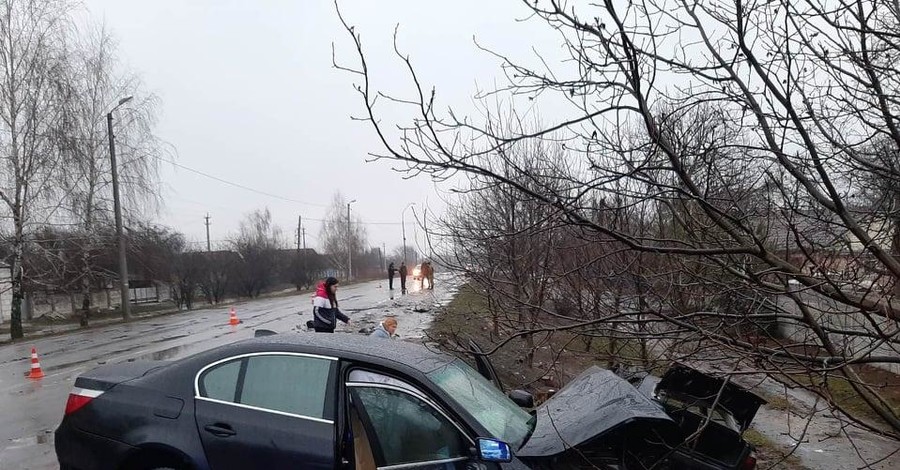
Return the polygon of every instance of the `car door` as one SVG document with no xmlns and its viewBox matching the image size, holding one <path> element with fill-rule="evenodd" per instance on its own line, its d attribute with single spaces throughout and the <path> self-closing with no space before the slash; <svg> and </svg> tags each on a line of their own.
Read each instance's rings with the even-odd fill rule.
<svg viewBox="0 0 900 470">
<path fill-rule="evenodd" d="M 293 353 L 256 353 L 228 358 L 208 365 L 197 374 L 195 385 L 195 415 L 198 430 L 211 470 L 225 470 L 253 468 L 280 469 L 297 468 L 330 469 L 335 467 L 335 438 L 334 421 L 337 358 Z"/>
<path fill-rule="evenodd" d="M 354 369 L 350 374 L 346 387 L 348 399 L 350 429 L 353 435 L 356 470 L 373 470 L 385 468 L 400 468 L 414 470 L 491 470 L 497 468 L 496 464 L 479 462 L 473 454 L 474 442 L 455 421 L 442 411 L 440 407 L 415 387 L 401 380 L 377 373 Z"/>
</svg>

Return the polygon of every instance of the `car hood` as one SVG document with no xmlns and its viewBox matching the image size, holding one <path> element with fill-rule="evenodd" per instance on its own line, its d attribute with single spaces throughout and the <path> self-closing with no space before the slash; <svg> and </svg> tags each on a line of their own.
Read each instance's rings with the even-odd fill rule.
<svg viewBox="0 0 900 470">
<path fill-rule="evenodd" d="M 536 410 L 536 422 L 534 431 L 526 442 L 515 454 L 521 457 L 547 457 L 559 454 L 573 447 L 599 437 L 620 426 L 637 421 L 649 421 L 661 423 L 674 423 L 660 405 L 641 393 L 625 380 L 608 370 L 592 365 Z"/>
<path fill-rule="evenodd" d="M 663 375 L 654 390 L 656 396 L 666 394 L 676 397 L 688 397 L 710 403 L 714 402 L 718 395 L 718 404 L 732 414 L 742 431 L 746 430 L 754 418 L 760 406 L 767 401 L 751 392 L 731 382 L 726 383 L 724 379 L 718 378 L 681 364 L 675 364 Z"/>
</svg>

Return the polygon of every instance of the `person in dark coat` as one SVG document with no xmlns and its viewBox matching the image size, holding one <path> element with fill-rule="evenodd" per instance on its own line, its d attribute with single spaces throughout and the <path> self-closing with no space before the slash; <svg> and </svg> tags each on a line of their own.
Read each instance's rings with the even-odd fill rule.
<svg viewBox="0 0 900 470">
<path fill-rule="evenodd" d="M 434 285 L 434 269 L 430 261 L 428 262 L 427 263 L 427 272 L 426 276 L 428 281 L 429 289 L 433 291 Z"/>
<path fill-rule="evenodd" d="M 396 272 L 396 269 L 393 262 L 392 261 L 389 265 L 387 270 L 389 279 L 389 289 L 393 291 L 393 279 Z"/>
<path fill-rule="evenodd" d="M 406 292 L 406 279 L 408 272 L 405 262 L 401 262 L 399 270 L 400 281 L 401 285 L 401 292 L 405 294 Z"/>
<path fill-rule="evenodd" d="M 427 261 L 423 261 L 420 266 L 420 287 L 421 291 L 426 289 L 425 285 L 428 278 L 429 267 L 429 263 Z"/>
<path fill-rule="evenodd" d="M 339 310 L 336 295 L 337 284 L 340 282 L 334 277 L 328 277 L 325 281 L 321 282 L 317 287 L 316 293 L 313 302 L 313 328 L 318 332 L 333 333 L 335 329 L 337 319 L 349 325 L 350 319 Z"/>
</svg>

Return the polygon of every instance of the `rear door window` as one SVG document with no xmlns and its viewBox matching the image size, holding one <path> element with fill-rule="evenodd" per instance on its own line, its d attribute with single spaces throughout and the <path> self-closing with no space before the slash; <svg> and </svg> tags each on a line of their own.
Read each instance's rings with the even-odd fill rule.
<svg viewBox="0 0 900 470">
<path fill-rule="evenodd" d="M 239 359 L 233 361 L 227 362 L 210 369 L 203 374 L 199 382 L 200 388 L 200 395 L 205 397 L 223 401 L 234 402 L 242 363 L 243 361 Z"/>
<path fill-rule="evenodd" d="M 293 356 L 255 356 L 249 358 L 241 392 L 239 403 L 282 412 L 322 419 L 330 419 L 326 404 L 334 402 L 328 399 L 329 386 L 334 360 Z"/>
<path fill-rule="evenodd" d="M 283 353 L 279 354 L 252 354 L 214 365 L 201 373 L 197 381 L 199 397 L 297 416 L 328 420 L 333 420 L 335 396 L 335 359 Z"/>
</svg>

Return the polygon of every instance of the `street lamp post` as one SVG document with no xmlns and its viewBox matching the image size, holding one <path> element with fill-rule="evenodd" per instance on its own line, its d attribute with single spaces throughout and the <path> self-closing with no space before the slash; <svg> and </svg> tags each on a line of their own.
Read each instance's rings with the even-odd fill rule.
<svg viewBox="0 0 900 470">
<path fill-rule="evenodd" d="M 130 320 L 130 305 L 128 281 L 128 273 L 126 253 L 126 242 L 123 231 L 122 215 L 115 149 L 115 140 L 113 130 L 113 113 L 117 108 L 130 101 L 134 97 L 128 96 L 119 100 L 118 104 L 114 108 L 108 112 L 107 117 L 109 145 L 113 194 L 116 231 L 118 246 L 119 275 L 122 315 L 124 320 Z"/>
<path fill-rule="evenodd" d="M 405 265 L 407 261 L 407 250 L 405 230 L 405 214 L 406 210 L 413 206 L 415 206 L 415 202 L 412 202 L 405 207 L 401 214 L 402 240 L 403 238 L 403 261 Z"/>
<path fill-rule="evenodd" d="M 351 204 L 356 202 L 355 199 L 347 203 L 347 211 L 348 243 L 348 281 L 352 279 L 352 243 L 351 220 Z"/>
</svg>

